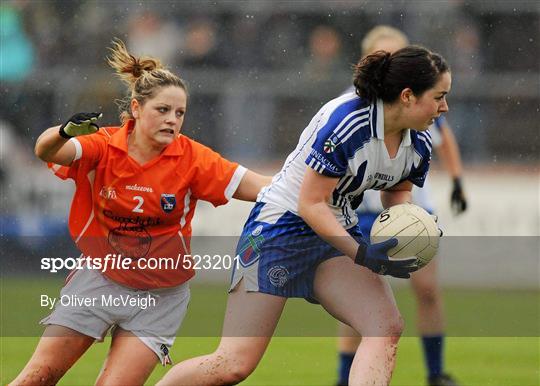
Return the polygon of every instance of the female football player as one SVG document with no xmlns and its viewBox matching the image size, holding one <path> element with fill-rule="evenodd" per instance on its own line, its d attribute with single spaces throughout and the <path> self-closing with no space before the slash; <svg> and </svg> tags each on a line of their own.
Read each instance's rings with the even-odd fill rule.
<svg viewBox="0 0 540 386">
<path fill-rule="evenodd" d="M 444 318 L 442 294 L 438 285 L 437 272 L 437 260 L 433 260 L 427 267 L 411 275 L 411 283 L 417 302 L 417 323 L 419 332 L 421 336 L 425 362 L 428 374 L 428 385 L 433 386 L 451 386 L 456 384 L 452 377 L 444 372 L 443 359 L 444 335 Z M 451 205 L 454 213 L 458 214 L 466 210 L 467 204 L 461 186 L 461 176 L 462 172 L 461 159 L 458 146 L 451 129 L 441 115 L 430 128 L 430 132 L 434 149 L 441 158 L 453 181 L 453 188 L 451 196 Z M 400 31 L 392 27 L 386 26 L 377 26 L 366 35 L 361 44 L 363 56 L 381 50 L 389 52 L 393 52 L 409 44 L 407 37 Z M 338 385 L 347 385 L 351 366 L 361 338 L 352 328 L 340 322 L 338 344 L 339 356 Z M 368 237 L 372 225 L 378 215 L 383 209 L 379 193 L 373 190 L 365 191 L 362 203 L 358 210 L 359 224 L 364 235 Z M 427 185 L 422 188 L 414 187 L 412 191 L 412 202 L 433 213 L 433 209 Z"/>
<path fill-rule="evenodd" d="M 96 383 L 100 385 L 142 385 L 158 362 L 170 363 L 169 351 L 186 311 L 189 298 L 188 280 L 195 274 L 185 256 L 190 253 L 191 222 L 197 200 L 205 200 L 217 205 L 225 204 L 232 198 L 254 201 L 262 186 L 270 182 L 270 178 L 259 175 L 223 158 L 208 148 L 180 134 L 187 107 L 187 91 L 183 80 L 163 67 L 158 59 L 150 57 L 137 58 L 129 54 L 124 44 L 117 39 L 112 48 L 109 63 L 129 87 L 129 94 L 122 112 L 122 126 L 98 129 L 96 122 L 100 114 L 77 113 L 63 125 L 49 128 L 37 140 L 35 152 L 38 157 L 52 164 L 56 174 L 74 179 L 76 187 L 69 218 L 70 233 L 85 258 L 79 260 L 80 266 L 69 275 L 53 312 L 41 322 L 47 326 L 30 361 L 11 385 L 55 385 L 95 340 L 101 340 L 112 326 L 112 343 Z"/>
<path fill-rule="evenodd" d="M 254 370 L 268 345 L 288 297 L 300 297 L 319 303 L 333 316 L 349 325 L 364 337 L 357 350 L 351 373 L 351 385 L 382 385 L 390 382 L 403 323 L 390 288 L 383 275 L 407 278 L 417 268 L 416 260 L 390 261 L 386 252 L 398 242 L 394 239 L 370 245 L 363 242 L 354 210 L 361 201 L 363 192 L 368 189 L 383 190 L 383 202 L 385 206 L 409 201 L 412 184 L 422 186 L 429 168 L 431 140 L 426 130 L 440 114 L 448 111 L 446 97 L 451 85 L 450 70 L 441 56 L 419 46 L 409 46 L 392 53 L 378 52 L 361 59 L 355 68 L 354 83 L 356 93 L 345 94 L 325 104 L 302 133 L 298 144 L 270 185 L 262 190 L 244 228 L 237 250 L 240 264 L 233 271 L 221 342 L 214 353 L 185 361 L 175 366 L 158 385 L 225 385 L 239 383 Z"/>
</svg>

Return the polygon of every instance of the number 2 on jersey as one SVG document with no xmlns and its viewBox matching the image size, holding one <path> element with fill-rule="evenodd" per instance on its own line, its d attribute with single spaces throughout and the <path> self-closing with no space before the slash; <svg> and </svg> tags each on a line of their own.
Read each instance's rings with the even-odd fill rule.
<svg viewBox="0 0 540 386">
<path fill-rule="evenodd" d="M 132 210 L 133 212 L 138 213 L 143 213 L 143 209 L 141 208 L 144 202 L 144 201 L 143 197 L 139 196 L 134 196 L 133 199 L 134 200 L 138 201 L 138 204 Z"/>
</svg>

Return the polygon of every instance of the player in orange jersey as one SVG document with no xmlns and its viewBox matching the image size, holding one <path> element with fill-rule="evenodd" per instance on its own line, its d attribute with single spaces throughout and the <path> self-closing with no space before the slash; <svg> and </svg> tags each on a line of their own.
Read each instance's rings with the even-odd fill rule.
<svg viewBox="0 0 540 386">
<path fill-rule="evenodd" d="M 223 158 L 212 150 L 180 134 L 187 106 L 187 91 L 183 80 L 163 67 L 157 59 L 150 57 L 137 58 L 129 54 L 124 44 L 116 39 L 108 62 L 130 88 L 122 110 L 122 126 L 97 129 L 98 113 L 82 113 L 74 115 L 64 125 L 49 128 L 38 138 L 35 148 L 36 156 L 49 163 L 58 176 L 75 180 L 76 187 L 69 218 L 70 234 L 85 258 L 77 269 L 70 274 L 52 313 L 41 322 L 47 326 L 30 361 L 11 385 L 55 385 L 95 340 L 101 340 L 112 326 L 112 343 L 96 384 L 143 385 L 159 360 L 164 364 L 170 363 L 169 351 L 186 311 L 189 298 L 188 280 L 195 274 L 184 258 L 190 251 L 191 224 L 197 199 L 206 200 L 217 206 L 228 202 L 232 197 L 243 200 L 255 201 L 258 191 L 271 180 Z M 167 261 L 168 265 L 148 270 L 150 259 Z"/>
</svg>

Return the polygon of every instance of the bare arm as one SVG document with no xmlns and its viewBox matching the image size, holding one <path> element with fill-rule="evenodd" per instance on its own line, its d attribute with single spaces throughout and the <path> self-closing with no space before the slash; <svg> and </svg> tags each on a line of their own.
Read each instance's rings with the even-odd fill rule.
<svg viewBox="0 0 540 386">
<path fill-rule="evenodd" d="M 441 128 L 442 143 L 436 149 L 437 154 L 440 158 L 445 168 L 449 174 L 453 178 L 460 178 L 462 174 L 462 167 L 461 158 L 458 145 L 454 135 L 452 131 L 449 126 L 443 125 Z"/>
<path fill-rule="evenodd" d="M 76 155 L 76 148 L 73 142 L 68 141 L 66 138 L 72 138 L 78 136 L 91 134 L 96 132 L 100 129 L 96 122 L 102 115 L 102 113 L 77 113 L 69 118 L 64 125 L 52 127 L 48 129 L 37 139 L 35 147 L 35 154 L 44 161 L 51 162 L 62 165 L 67 166 L 71 165 Z M 63 136 L 59 134 L 62 131 Z"/>
<path fill-rule="evenodd" d="M 384 208 L 408 202 L 411 202 L 412 198 L 411 192 L 413 183 L 409 181 L 402 181 L 402 182 L 394 186 L 388 190 L 381 191 L 381 202 Z"/>
<path fill-rule="evenodd" d="M 41 134 L 37 139 L 34 151 L 37 157 L 46 162 L 50 162 L 62 165 L 69 166 L 75 157 L 76 153 L 75 145 L 68 140 L 60 136 L 59 131 L 60 126 L 56 126 L 48 129 Z"/>
<path fill-rule="evenodd" d="M 458 145 L 450 127 L 446 125 L 441 126 L 442 142 L 440 146 L 436 148 L 437 153 L 446 169 L 451 177 L 453 182 L 453 186 L 450 201 L 452 210 L 455 215 L 458 215 L 467 210 L 467 202 L 466 197 L 463 191 L 461 180 L 462 170 L 461 158 Z"/>
<path fill-rule="evenodd" d="M 299 199 L 299 205 L 298 210 L 299 214 L 310 227 L 323 239 L 346 255 L 354 259 L 357 253 L 359 245 L 353 237 L 343 228 L 329 208 L 327 203 L 329 198 L 336 186 L 338 179 L 324 176 L 307 167 L 301 187 Z"/>
<path fill-rule="evenodd" d="M 233 195 L 233 198 L 246 201 L 256 201 L 257 196 L 261 189 L 265 186 L 269 185 L 272 180 L 272 176 L 265 176 L 254 172 L 250 170 L 247 170 L 242 179 L 237 189 Z"/>
</svg>

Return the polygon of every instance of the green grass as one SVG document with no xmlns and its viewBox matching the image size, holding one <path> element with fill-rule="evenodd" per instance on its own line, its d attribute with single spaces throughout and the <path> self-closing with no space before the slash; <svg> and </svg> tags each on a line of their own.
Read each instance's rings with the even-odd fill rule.
<svg viewBox="0 0 540 386">
<path fill-rule="evenodd" d="M 447 368 L 466 386 L 477 385 L 531 386 L 540 384 L 539 361 L 539 348 L 540 342 L 538 338 L 448 338 L 447 343 Z M 337 362 L 335 351 L 335 338 L 307 338 L 275 337 L 258 368 L 243 384 L 248 385 L 334 385 Z M 422 385 L 425 379 L 420 347 L 418 339 L 409 337 L 401 339 L 396 368 L 392 385 Z M 3 385 L 14 378 L 30 356 L 38 338 L 3 338 L 0 342 L 2 360 L 0 377 Z M 91 385 L 96 378 L 105 355 L 109 341 L 93 345 L 81 360 L 70 370 L 59 384 L 64 385 Z M 172 353 L 175 361 L 211 352 L 218 342 L 218 338 L 178 338 Z M 146 384 L 152 385 L 165 374 L 166 369 L 158 367 Z"/>
<path fill-rule="evenodd" d="M 539 294 L 533 291 L 445 290 L 449 337 L 446 344 L 447 368 L 465 385 L 540 385 Z M 300 300 L 290 300 L 278 327 L 278 331 L 261 363 L 253 375 L 243 385 L 334 385 L 337 364 L 335 335 L 336 323 L 319 307 Z M 0 383 L 5 384 L 17 374 L 31 355 L 42 329 L 36 322 L 49 311 L 39 306 L 39 294 L 57 296 L 61 284 L 54 280 L 5 278 L 1 280 L 0 328 L 2 337 L 0 341 Z M 227 294 L 222 286 L 193 286 L 190 308 L 171 354 L 175 361 L 210 352 L 217 346 Z M 404 337 L 400 342 L 397 365 L 392 385 L 423 385 L 425 379 L 420 342 L 414 335 L 414 302 L 409 290 L 399 289 L 395 294 L 408 326 Z M 60 385 L 88 385 L 93 383 L 105 356 L 109 341 L 94 345 L 63 379 Z M 147 384 L 154 384 L 167 370 L 160 367 L 155 370 Z"/>
</svg>

